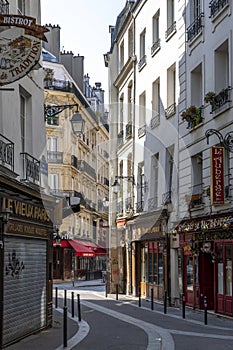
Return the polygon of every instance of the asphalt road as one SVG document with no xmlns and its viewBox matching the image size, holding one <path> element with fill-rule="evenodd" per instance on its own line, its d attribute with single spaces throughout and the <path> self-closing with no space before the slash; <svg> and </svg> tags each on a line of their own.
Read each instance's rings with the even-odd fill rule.
<svg viewBox="0 0 233 350">
<path fill-rule="evenodd" d="M 217 317 L 214 315 L 208 315 L 208 325 L 203 325 L 203 314 L 189 309 L 186 312 L 186 317 L 184 320 L 179 309 L 169 308 L 165 316 L 163 310 L 163 306 L 155 303 L 153 312 L 150 308 L 150 302 L 142 301 L 142 307 L 138 308 L 138 303 L 136 299 L 119 295 L 119 301 L 115 300 L 115 296 L 111 295 L 106 298 L 103 286 L 75 287 L 63 284 L 58 286 L 59 290 L 59 304 L 62 308 L 64 291 L 60 290 L 63 288 L 67 290 L 67 304 L 70 309 L 70 292 L 74 291 L 75 295 L 80 294 L 81 303 L 82 319 L 86 321 L 89 326 L 89 328 L 81 341 L 77 340 L 77 344 L 71 349 L 84 350 L 139 350 L 143 349 L 152 350 L 209 350 L 233 350 L 233 320 Z"/>
</svg>

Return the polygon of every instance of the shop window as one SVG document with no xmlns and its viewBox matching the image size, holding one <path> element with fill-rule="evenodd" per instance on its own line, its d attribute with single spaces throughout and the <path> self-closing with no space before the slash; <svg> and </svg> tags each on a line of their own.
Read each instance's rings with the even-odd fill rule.
<svg viewBox="0 0 233 350">
<path fill-rule="evenodd" d="M 226 248 L 226 295 L 231 296 L 232 296 L 232 247 L 231 245 L 227 245 Z"/>
<path fill-rule="evenodd" d="M 224 291 L 223 284 L 224 286 L 223 280 L 224 282 L 223 264 L 223 247 L 219 245 L 218 248 L 217 254 L 218 268 L 218 294 L 224 295 Z"/>
<path fill-rule="evenodd" d="M 191 290 L 192 292 L 193 288 L 193 261 L 192 257 L 187 257 L 186 273 L 187 275 L 187 290 Z"/>
</svg>

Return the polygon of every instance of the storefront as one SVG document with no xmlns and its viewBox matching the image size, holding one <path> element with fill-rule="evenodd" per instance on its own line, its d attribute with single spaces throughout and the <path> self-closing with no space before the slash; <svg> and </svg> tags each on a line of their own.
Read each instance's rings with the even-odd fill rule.
<svg viewBox="0 0 233 350">
<path fill-rule="evenodd" d="M 204 299 L 207 301 L 208 309 L 212 309 L 216 312 L 233 316 L 233 306 L 232 301 L 233 289 L 232 282 L 233 234 L 232 215 L 216 215 L 211 218 L 207 218 L 188 220 L 180 224 L 177 229 L 179 236 L 180 247 L 179 252 L 179 276 L 182 281 L 182 286 L 179 291 L 185 294 L 186 304 L 194 308 L 203 309 L 204 305 Z"/>
<path fill-rule="evenodd" d="M 0 347 L 4 347 L 28 335 L 52 325 L 52 245 L 51 241 L 52 223 L 47 211 L 44 209 L 45 197 L 41 201 L 40 193 L 29 187 L 4 178 L 1 184 L 0 196 L 1 212 L 2 214 L 7 208 L 9 212 L 9 222 L 4 222 L 1 218 L 0 247 L 1 273 L 0 284 L 0 324 L 1 330 L 0 334 L 1 342 Z M 48 203 L 48 207 L 53 207 L 53 205 Z M 48 202 L 53 200 L 48 197 Z"/>
</svg>

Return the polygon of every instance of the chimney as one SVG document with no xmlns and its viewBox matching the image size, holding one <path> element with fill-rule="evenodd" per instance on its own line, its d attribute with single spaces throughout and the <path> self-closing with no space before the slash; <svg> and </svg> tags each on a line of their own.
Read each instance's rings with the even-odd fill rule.
<svg viewBox="0 0 233 350">
<path fill-rule="evenodd" d="M 52 54 L 57 58 L 58 62 L 60 61 L 60 29 L 61 29 L 59 25 L 56 25 L 46 24 L 45 27 L 50 31 L 46 33 L 46 37 L 48 41 L 49 42 L 42 41 L 42 45 L 44 48 L 44 49 L 48 51 Z"/>
</svg>

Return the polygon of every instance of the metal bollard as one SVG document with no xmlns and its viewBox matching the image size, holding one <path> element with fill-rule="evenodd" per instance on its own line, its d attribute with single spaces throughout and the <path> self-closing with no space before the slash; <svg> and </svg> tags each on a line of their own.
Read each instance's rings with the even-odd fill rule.
<svg viewBox="0 0 233 350">
<path fill-rule="evenodd" d="M 154 310 L 154 290 L 155 289 L 151 288 L 151 310 Z"/>
<path fill-rule="evenodd" d="M 182 298 L 182 318 L 186 319 L 185 318 L 185 294 L 183 293 L 181 294 Z"/>
<path fill-rule="evenodd" d="M 63 346 L 66 347 L 67 347 L 67 306 L 64 306 L 63 309 Z"/>
<path fill-rule="evenodd" d="M 67 290 L 64 290 L 64 306 L 67 306 Z"/>
<path fill-rule="evenodd" d="M 140 308 L 141 306 L 141 290 L 140 285 L 138 289 L 138 293 L 139 301 L 138 299 L 139 305 Z"/>
<path fill-rule="evenodd" d="M 118 300 L 118 284 L 116 284 L 116 300 Z"/>
<path fill-rule="evenodd" d="M 81 311 L 80 298 L 80 294 L 77 294 L 77 300 L 78 314 L 78 319 L 80 323 L 81 321 Z"/>
<path fill-rule="evenodd" d="M 72 318 L 74 318 L 74 292 L 72 292 L 71 295 L 72 299 L 71 297 L 71 304 L 72 314 Z"/>
<path fill-rule="evenodd" d="M 167 314 L 167 291 L 165 291 L 164 294 L 164 314 Z"/>
<path fill-rule="evenodd" d="M 55 308 L 59 307 L 58 306 L 58 289 L 56 286 L 55 291 Z"/>
<path fill-rule="evenodd" d="M 207 298 L 208 297 L 204 296 L 204 324 L 207 325 Z"/>
<path fill-rule="evenodd" d="M 108 286 L 107 285 L 107 281 L 105 284 L 105 295 L 106 299 L 108 295 L 107 293 L 107 290 Z"/>
</svg>

